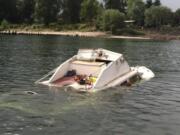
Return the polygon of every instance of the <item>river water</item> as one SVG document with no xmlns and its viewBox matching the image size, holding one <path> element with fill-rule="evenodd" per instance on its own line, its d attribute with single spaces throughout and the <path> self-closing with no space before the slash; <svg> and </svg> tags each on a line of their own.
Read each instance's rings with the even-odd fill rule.
<svg viewBox="0 0 180 135">
<path fill-rule="evenodd" d="M 83 38 L 73 37 L 48 36 L 0 36 L 0 135 L 88 135 L 174 135 L 180 135 L 180 46 L 180 41 L 146 41 L 110 39 Z M 79 48 L 103 48 L 122 53 L 128 61 L 130 65 L 145 65 L 154 71 L 156 77 L 149 81 L 144 83 L 137 84 L 131 87 L 121 87 L 119 86 L 96 93 L 91 94 L 87 93 L 76 93 L 63 88 L 56 89 L 34 84 L 35 81 L 52 69 L 56 67 L 68 58 L 74 55 Z M 38 94 L 31 94 L 26 92 L 32 91 Z"/>
</svg>

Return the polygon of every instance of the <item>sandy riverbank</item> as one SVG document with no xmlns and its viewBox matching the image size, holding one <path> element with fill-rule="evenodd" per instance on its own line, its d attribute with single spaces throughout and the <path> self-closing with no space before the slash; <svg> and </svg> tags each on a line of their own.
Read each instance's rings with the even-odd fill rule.
<svg viewBox="0 0 180 135">
<path fill-rule="evenodd" d="M 101 37 L 106 36 L 106 33 L 102 32 L 87 32 L 71 31 L 58 31 L 60 32 L 54 31 L 30 31 L 14 30 L 7 30 L 5 31 L 1 31 L 0 33 L 3 34 L 10 34 L 25 35 L 55 35 L 70 36 L 78 36 L 82 37 L 80 36 L 85 37 Z"/>
<path fill-rule="evenodd" d="M 11 35 L 11 34 L 18 35 L 55 35 L 66 36 L 83 37 L 97 37 L 113 39 L 125 39 L 142 40 L 172 40 L 176 39 L 179 40 L 180 38 L 180 36 L 168 35 L 169 34 L 164 35 L 156 33 L 157 34 L 151 33 L 149 33 L 144 36 L 128 36 L 118 35 L 120 36 L 108 34 L 105 32 L 98 31 L 90 32 L 71 31 L 51 31 L 49 30 L 35 31 L 13 30 L 7 30 L 5 31 L 0 31 L 0 34 L 4 34 Z"/>
<path fill-rule="evenodd" d="M 116 36 L 112 35 L 112 36 L 107 37 L 109 38 L 122 39 L 135 39 L 144 40 L 148 40 L 153 39 L 149 37 L 145 37 L 133 36 Z"/>
<path fill-rule="evenodd" d="M 109 38 L 124 39 L 138 39 L 147 40 L 152 39 L 147 37 L 127 36 L 116 36 L 108 34 L 104 32 L 97 31 L 95 32 L 87 32 L 71 31 L 58 31 L 60 32 L 54 31 L 29 31 L 13 30 L 8 30 L 6 31 L 1 31 L 0 33 L 3 34 L 7 34 L 22 35 L 53 35 L 68 36 L 72 36 L 87 37 L 96 37 Z"/>
</svg>

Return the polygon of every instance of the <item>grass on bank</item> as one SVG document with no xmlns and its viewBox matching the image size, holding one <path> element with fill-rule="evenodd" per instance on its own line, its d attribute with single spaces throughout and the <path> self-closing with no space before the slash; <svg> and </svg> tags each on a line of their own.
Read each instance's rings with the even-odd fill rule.
<svg viewBox="0 0 180 135">
<path fill-rule="evenodd" d="M 61 25 L 54 23 L 49 24 L 48 26 L 41 24 L 34 24 L 30 25 L 26 24 L 10 24 L 6 22 L 4 22 L 4 23 L 0 25 L 0 31 L 7 30 L 12 30 L 16 31 L 20 30 L 25 31 L 73 31 L 88 32 L 92 32 L 99 31 L 96 27 L 95 25 L 89 24 L 80 23 L 76 24 L 67 24 Z M 136 36 L 141 36 L 145 35 L 144 32 L 133 28 L 121 28 L 123 29 L 118 29 L 107 33 L 110 33 L 114 35 L 124 35 L 129 36 L 127 35 Z"/>
<path fill-rule="evenodd" d="M 90 32 L 94 32 L 99 31 L 94 24 L 83 23 L 73 24 L 62 24 L 52 23 L 47 26 L 42 24 L 31 24 L 33 25 L 25 24 L 11 24 L 6 21 L 2 21 L 0 27 L 0 31 L 8 30 L 17 31 L 38 31 L 36 32 L 45 31 L 71 31 Z M 167 26 L 162 26 L 161 28 L 157 29 L 146 29 L 148 28 L 144 29 L 135 27 L 127 27 L 119 29 L 117 29 L 111 32 L 105 32 L 113 35 L 130 36 L 144 36 L 149 37 L 153 39 L 180 39 L 180 26 L 178 27 L 174 27 L 166 25 Z"/>
<path fill-rule="evenodd" d="M 7 30 L 16 30 L 33 31 L 78 31 L 85 32 L 89 31 L 90 32 L 97 31 L 96 27 L 94 25 L 90 24 L 79 23 L 77 24 L 65 24 L 61 25 L 63 24 L 52 23 L 47 26 L 48 25 L 40 24 L 31 24 L 33 25 L 25 24 L 11 24 L 4 22 L 6 23 L 1 23 L 0 27 L 0 31 Z"/>
</svg>

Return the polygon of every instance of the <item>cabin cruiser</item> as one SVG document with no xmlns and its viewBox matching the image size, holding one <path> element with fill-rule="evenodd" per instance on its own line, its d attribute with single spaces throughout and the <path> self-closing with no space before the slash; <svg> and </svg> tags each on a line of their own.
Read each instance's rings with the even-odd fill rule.
<svg viewBox="0 0 180 135">
<path fill-rule="evenodd" d="M 59 87 L 71 87 L 79 91 L 95 92 L 101 90 L 111 87 L 113 87 L 117 85 L 130 84 L 132 83 L 132 80 L 148 80 L 154 77 L 155 76 L 153 72 L 149 69 L 143 66 L 131 67 L 129 65 L 125 59 L 122 54 L 110 51 L 105 49 L 100 48 L 98 49 L 79 49 L 78 53 L 74 56 L 67 60 L 52 71 L 50 72 L 42 78 L 35 82 L 38 84 L 41 84 L 50 86 Z"/>
</svg>

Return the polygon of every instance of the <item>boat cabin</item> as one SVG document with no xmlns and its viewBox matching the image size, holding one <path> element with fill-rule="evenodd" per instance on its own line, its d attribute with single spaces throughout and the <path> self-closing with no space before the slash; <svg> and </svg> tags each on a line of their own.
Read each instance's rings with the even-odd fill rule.
<svg viewBox="0 0 180 135">
<path fill-rule="evenodd" d="M 124 59 L 122 55 L 123 54 L 120 54 L 103 49 L 80 49 L 77 54 L 58 67 L 56 71 L 52 76 L 49 81 L 49 83 L 54 83 L 52 84 L 62 86 L 72 84 L 76 82 L 80 83 L 76 80 L 79 80 L 84 79 L 89 83 L 83 83 L 87 85 L 87 84 L 99 87 L 110 81 L 114 78 L 118 77 L 118 76 L 127 72 L 131 69 L 130 68 L 126 61 Z"/>
</svg>

